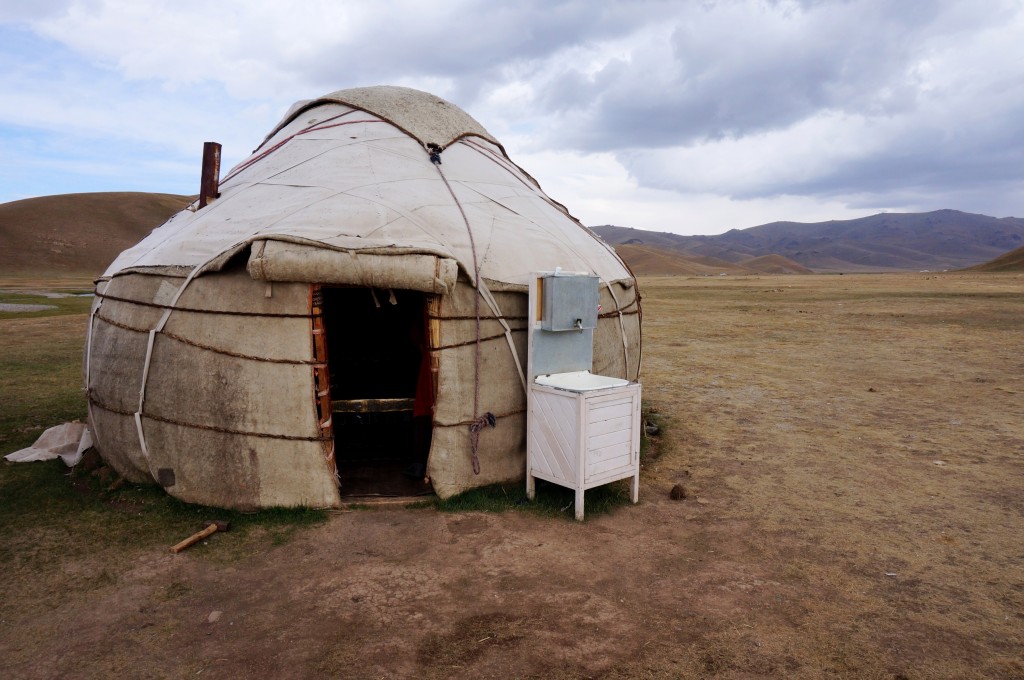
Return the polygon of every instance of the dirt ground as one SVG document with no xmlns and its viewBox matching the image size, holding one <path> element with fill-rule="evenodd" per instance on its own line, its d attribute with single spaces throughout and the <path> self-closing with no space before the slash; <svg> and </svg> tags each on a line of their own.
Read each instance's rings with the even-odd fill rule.
<svg viewBox="0 0 1024 680">
<path fill-rule="evenodd" d="M 343 512 L 276 545 L 228 559 L 218 554 L 234 540 L 230 533 L 176 556 L 163 546 L 54 555 L 67 588 L 52 579 L 4 591 L 23 595 L 0 606 L 0 646 L 6 678 L 164 677 L 671 678 L 1024 678 L 1024 274 L 906 274 L 644 279 L 644 398 L 666 421 L 656 458 L 645 465 L 640 503 L 583 522 L 518 513 L 440 513 L 430 509 L 389 508 Z M 668 498 L 674 484 L 686 487 L 685 500 Z"/>
</svg>

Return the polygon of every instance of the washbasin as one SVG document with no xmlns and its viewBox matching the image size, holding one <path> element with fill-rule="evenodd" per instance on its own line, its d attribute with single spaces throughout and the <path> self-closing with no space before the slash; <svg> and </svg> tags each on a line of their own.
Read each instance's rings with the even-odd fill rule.
<svg viewBox="0 0 1024 680">
<path fill-rule="evenodd" d="M 588 371 L 573 371 L 560 373 L 540 375 L 535 378 L 536 384 L 577 392 L 583 392 L 624 386 L 630 383 L 625 379 L 592 374 Z"/>
</svg>

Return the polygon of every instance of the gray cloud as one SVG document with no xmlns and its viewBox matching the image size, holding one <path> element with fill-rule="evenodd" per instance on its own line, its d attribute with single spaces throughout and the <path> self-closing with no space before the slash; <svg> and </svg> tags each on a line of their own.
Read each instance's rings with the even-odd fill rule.
<svg viewBox="0 0 1024 680">
<path fill-rule="evenodd" d="M 969 197 L 974 208 L 985 211 L 979 196 L 987 196 L 988 210 L 995 210 L 996 204 L 1008 210 L 1007 198 L 1013 196 L 1019 201 L 1024 188 L 1024 101 L 1015 108 L 1017 116 L 1004 124 L 986 124 L 964 120 L 961 128 L 945 128 L 926 125 L 906 131 L 879 151 L 863 158 L 841 163 L 804 181 L 767 186 L 757 194 L 793 193 L 826 197 L 862 196 L 853 200 L 853 205 L 866 200 L 877 205 L 889 204 L 927 206 L 953 205 L 966 209 L 963 197 Z M 1019 214 L 1021 205 L 1018 201 L 1016 209 Z"/>
<path fill-rule="evenodd" d="M 972 3 L 818 3 L 791 4 L 718 3 L 668 17 L 672 33 L 651 33 L 649 43 L 637 41 L 630 60 L 613 59 L 592 76 L 569 67 L 547 82 L 539 101 L 556 120 L 548 142 L 579 150 L 613 152 L 641 185 L 684 192 L 711 191 L 742 200 L 792 194 L 844 200 L 851 204 L 900 205 L 912 199 L 917 206 L 941 207 L 958 197 L 977 197 L 995 189 L 1003 205 L 1007 196 L 1019 197 L 1024 175 L 1024 109 L 1021 5 L 1015 2 L 993 3 L 981 14 Z M 775 154 L 776 158 L 742 159 L 732 177 L 720 172 L 707 182 L 678 166 L 706 158 L 722 147 L 739 157 Z M 854 120 L 854 128 L 814 126 L 815 121 L 839 116 Z M 777 145 L 763 143 L 764 136 L 782 139 Z M 784 164 L 809 168 L 805 173 Z"/>
<path fill-rule="evenodd" d="M 0 23 L 30 22 L 55 15 L 65 11 L 70 3 L 70 0 L 6 0 L 0 7 Z"/>
<path fill-rule="evenodd" d="M 311 0 L 299 13 L 267 0 L 207 4 L 199 0 L 148 0 L 126 5 L 106 0 L 41 0 L 0 7 L 0 35 L 5 36 L 0 125 L 31 127 L 38 134 L 58 135 L 70 129 L 82 135 L 147 141 L 176 153 L 195 145 L 195 134 L 214 135 L 227 120 L 233 148 L 250 149 L 292 101 L 347 87 L 390 82 L 431 90 L 464 107 L 508 143 L 513 154 L 561 154 L 554 166 L 602 170 L 605 178 L 634 179 L 642 200 L 715 196 L 726 202 L 792 202 L 795 196 L 829 206 L 966 207 L 956 199 L 980 206 L 987 199 L 1023 214 L 1024 8 L 1019 0 L 991 0 L 981 12 L 972 0 L 723 0 L 699 2 L 648 0 L 493 3 L 489 0 L 432 3 Z"/>
<path fill-rule="evenodd" d="M 447 7 L 437 3 L 421 13 L 403 14 L 381 12 L 371 17 L 361 28 L 359 39 L 354 42 L 340 42 L 308 64 L 311 77 L 324 84 L 337 83 L 339 78 L 359 80 L 362 84 L 414 77 L 450 79 L 455 89 L 454 97 L 470 103 L 487 90 L 501 83 L 507 69 L 556 58 L 558 53 L 569 46 L 595 43 L 627 34 L 669 11 L 673 4 L 664 0 L 638 0 L 634 2 L 593 3 L 582 0 L 530 1 L 506 4 L 489 2 L 461 3 Z"/>
<path fill-rule="evenodd" d="M 863 113 L 874 116 L 894 115 L 916 107 L 923 84 L 913 68 L 935 48 L 977 28 L 982 19 L 997 26 L 1013 5 L 992 6 L 990 12 L 961 19 L 963 4 L 864 2 L 805 3 L 806 8 L 789 3 L 757 3 L 721 2 L 662 16 L 661 26 L 673 26 L 669 36 L 647 35 L 648 40 L 665 40 L 666 45 L 643 44 L 639 35 L 631 63 L 615 59 L 597 74 L 589 78 L 571 67 L 548 84 L 541 100 L 554 113 L 577 121 L 562 132 L 571 146 L 592 150 L 613 150 L 624 147 L 659 147 L 727 137 L 739 137 L 788 125 L 823 110 Z"/>
</svg>

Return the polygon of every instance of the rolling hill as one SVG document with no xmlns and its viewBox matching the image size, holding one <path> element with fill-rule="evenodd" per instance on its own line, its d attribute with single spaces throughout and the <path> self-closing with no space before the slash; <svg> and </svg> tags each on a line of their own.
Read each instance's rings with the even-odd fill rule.
<svg viewBox="0 0 1024 680">
<path fill-rule="evenodd" d="M 687 256 L 654 246 L 631 244 L 615 245 L 615 250 L 635 274 L 641 276 L 694 276 L 727 274 L 751 274 L 755 271 L 732 263 L 707 258 Z"/>
<path fill-rule="evenodd" d="M 661 232 L 651 232 L 609 225 L 594 227 L 594 231 L 613 244 L 647 245 L 666 249 L 687 256 L 705 256 L 738 264 L 767 255 L 780 255 L 814 271 L 869 271 L 939 269 L 958 269 L 986 262 L 1024 244 L 1024 218 L 997 218 L 951 210 L 940 210 L 927 213 L 884 213 L 859 219 L 813 223 L 777 222 L 711 236 L 687 236 Z"/>
<path fill-rule="evenodd" d="M 772 254 L 757 257 L 742 261 L 739 265 L 746 269 L 751 270 L 757 273 L 772 274 L 808 274 L 813 273 L 811 269 L 803 266 L 796 262 L 778 254 Z"/>
<path fill-rule="evenodd" d="M 6 275 L 75 275 L 98 276 L 121 251 L 136 243 L 173 214 L 186 206 L 192 199 L 186 196 L 132 192 L 108 192 L 57 195 L 27 199 L 0 204 L 0 270 Z"/>
<path fill-rule="evenodd" d="M 971 271 L 984 271 L 993 272 L 1016 271 L 1024 271 L 1024 246 L 1021 246 L 988 262 L 968 268 Z"/>
<path fill-rule="evenodd" d="M 810 270 L 784 257 L 777 255 L 762 256 L 736 263 L 705 256 L 687 255 L 661 247 L 631 243 L 616 245 L 615 250 L 637 276 L 713 276 L 723 274 L 737 275 L 744 274 L 808 274 Z"/>
</svg>

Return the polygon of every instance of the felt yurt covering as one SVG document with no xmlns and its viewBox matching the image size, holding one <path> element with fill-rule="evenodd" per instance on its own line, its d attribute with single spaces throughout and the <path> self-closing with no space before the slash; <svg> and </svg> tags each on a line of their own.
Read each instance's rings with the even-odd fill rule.
<svg viewBox="0 0 1024 680">
<path fill-rule="evenodd" d="M 616 253 L 544 193 L 532 177 L 510 160 L 501 144 L 463 110 L 433 95 L 401 87 L 370 87 L 342 91 L 296 104 L 257 149 L 222 178 L 219 196 L 203 208 L 191 204 L 117 258 L 97 282 L 88 335 L 85 368 L 90 427 L 102 458 L 132 483 L 155 482 L 183 501 L 240 509 L 280 506 L 338 506 L 346 483 L 335 467 L 335 453 L 348 444 L 333 423 L 330 391 L 345 391 L 346 371 L 373 365 L 386 372 L 410 364 L 406 357 L 326 356 L 323 333 L 362 335 L 374 324 L 372 313 L 350 314 L 343 295 L 332 309 L 327 301 L 332 290 L 362 295 L 377 307 L 413 304 L 423 322 L 433 384 L 432 438 L 426 470 L 435 492 L 445 498 L 473 487 L 523 478 L 526 434 L 525 393 L 527 286 L 531 272 L 559 269 L 599 276 L 601 312 L 594 336 L 594 373 L 636 380 L 640 369 L 640 305 L 635 279 Z"/>
</svg>

